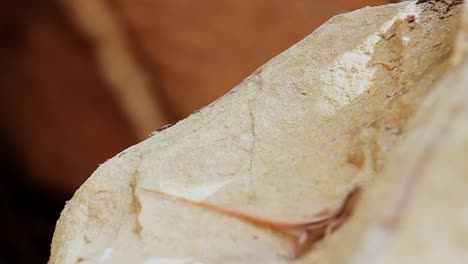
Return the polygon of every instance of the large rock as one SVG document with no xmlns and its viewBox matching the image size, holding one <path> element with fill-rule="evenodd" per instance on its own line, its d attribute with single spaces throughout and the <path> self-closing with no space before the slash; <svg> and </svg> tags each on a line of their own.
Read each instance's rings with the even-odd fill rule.
<svg viewBox="0 0 468 264">
<path fill-rule="evenodd" d="M 457 263 L 466 261 L 466 218 L 463 214 L 466 179 L 467 120 L 466 97 L 466 65 L 455 67 L 452 55 L 459 26 L 459 1 L 419 1 L 363 9 L 333 18 L 308 37 L 272 60 L 219 100 L 166 130 L 155 133 L 153 137 L 121 153 L 101 166 L 79 190 L 67 205 L 58 223 L 53 242 L 50 263 L 101 262 L 126 263 L 414 263 L 415 259 L 439 264 L 442 259 Z M 316 233 L 307 230 L 318 219 L 340 207 L 347 196 L 357 185 L 363 186 L 364 193 L 350 219 L 337 218 Z M 298 254 L 298 246 L 305 243 L 313 246 Z M 434 89 L 432 84 L 442 76 L 445 80 Z M 457 50 L 458 61 L 464 60 L 461 50 Z M 320 237 L 320 243 L 306 243 Z"/>
</svg>

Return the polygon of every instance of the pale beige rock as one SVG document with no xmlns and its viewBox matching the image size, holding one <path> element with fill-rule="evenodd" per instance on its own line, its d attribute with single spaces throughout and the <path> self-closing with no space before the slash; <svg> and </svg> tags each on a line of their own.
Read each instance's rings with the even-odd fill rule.
<svg viewBox="0 0 468 264">
<path fill-rule="evenodd" d="M 422 4 L 411 2 L 363 9 L 333 18 L 308 37 L 269 62 L 222 98 L 186 119 L 122 153 L 103 164 L 79 190 L 67 205 L 58 223 L 53 242 L 50 263 L 365 263 L 414 263 L 415 258 L 437 263 L 441 258 L 453 256 L 451 263 L 468 259 L 461 250 L 468 242 L 464 187 L 467 182 L 461 175 L 466 175 L 467 121 L 468 112 L 462 102 L 467 99 L 463 69 L 453 70 L 450 58 L 459 24 L 457 12 L 459 5 L 448 8 L 447 4 L 436 1 Z M 364 185 L 366 190 L 353 217 L 345 225 L 300 259 L 292 260 L 293 244 L 277 234 L 236 218 L 142 190 L 146 188 L 195 201 L 202 201 L 260 216 L 288 221 L 307 221 L 325 209 L 337 208 L 355 185 Z M 432 92 L 431 85 L 445 72 L 447 78 Z M 398 226 L 387 224 L 394 219 L 401 220 Z M 405 123 L 417 112 L 409 127 Z M 434 229 L 440 230 L 438 237 L 433 239 Z M 369 184 L 376 174 L 377 182 Z"/>
<path fill-rule="evenodd" d="M 447 263 L 468 263 L 468 206 L 466 202 L 468 198 L 468 114 L 468 59 L 466 47 L 468 43 L 466 36 L 468 32 L 468 7 L 465 5 L 464 22 L 459 35 L 460 39 L 455 54 L 460 59 L 459 64 L 453 66 L 424 100 L 420 108 L 408 127 L 408 132 L 405 138 L 391 154 L 391 160 L 384 171 L 367 190 L 358 206 L 354 217 L 323 246 L 315 263 Z"/>
</svg>

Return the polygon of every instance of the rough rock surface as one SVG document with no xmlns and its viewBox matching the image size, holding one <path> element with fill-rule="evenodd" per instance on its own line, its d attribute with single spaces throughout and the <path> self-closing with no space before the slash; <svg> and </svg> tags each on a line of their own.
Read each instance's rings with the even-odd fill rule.
<svg viewBox="0 0 468 264">
<path fill-rule="evenodd" d="M 270 61 L 225 96 L 170 128 L 156 133 L 149 139 L 124 151 L 101 166 L 79 190 L 67 205 L 57 225 L 52 247 L 51 263 L 96 263 L 108 261 L 115 263 L 414 263 L 414 257 L 435 264 L 443 258 L 457 264 L 468 258 L 461 249 L 466 248 L 466 218 L 463 214 L 466 179 L 459 177 L 468 171 L 465 164 L 467 124 L 466 94 L 466 64 L 455 69 L 451 57 L 459 24 L 459 5 L 436 1 L 422 1 L 367 8 L 333 18 L 305 39 Z M 293 222 L 309 221 L 322 211 L 338 208 L 346 196 L 357 185 L 364 185 L 365 191 L 352 218 L 341 228 L 299 259 L 293 259 L 293 243 L 268 228 L 261 228 L 239 218 L 174 199 L 168 196 L 184 198 L 194 202 L 199 201 L 265 218 Z M 433 90 L 433 83 L 443 74 L 447 78 Z M 434 239 L 434 226 L 441 230 L 439 239 Z M 145 189 L 155 190 L 166 195 L 155 194 Z"/>
</svg>

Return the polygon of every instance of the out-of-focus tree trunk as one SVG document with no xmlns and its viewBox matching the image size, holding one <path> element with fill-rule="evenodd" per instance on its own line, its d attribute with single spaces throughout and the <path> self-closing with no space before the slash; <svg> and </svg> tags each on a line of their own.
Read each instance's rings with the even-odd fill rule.
<svg viewBox="0 0 468 264">
<path fill-rule="evenodd" d="M 20 162 L 26 169 L 36 183 L 58 191 L 70 192 L 82 183 L 89 173 L 96 168 L 98 163 L 137 140 L 136 135 L 114 98 L 109 91 L 109 86 L 101 76 L 94 59 L 94 49 L 73 26 L 58 5 L 51 1 L 34 1 L 16 2 L 10 1 L 0 12 L 10 14 L 2 24 L 6 30 L 2 34 L 0 94 L 1 132 L 13 145 Z"/>
</svg>

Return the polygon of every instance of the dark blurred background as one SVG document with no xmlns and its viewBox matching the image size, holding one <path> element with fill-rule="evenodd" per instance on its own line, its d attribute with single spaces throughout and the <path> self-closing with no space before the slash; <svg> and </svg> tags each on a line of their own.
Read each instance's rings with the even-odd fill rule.
<svg viewBox="0 0 468 264">
<path fill-rule="evenodd" d="M 108 0 L 2 0 L 0 10 L 0 169 L 3 176 L 0 186 L 1 223 L 0 263 L 45 263 L 49 255 L 49 248 L 55 223 L 65 203 L 98 165 L 125 148 L 146 138 L 154 130 L 168 123 L 173 123 L 214 100 L 225 93 L 265 62 L 307 35 L 333 15 L 369 5 L 377 5 L 393 2 L 384 0 Z"/>
</svg>

